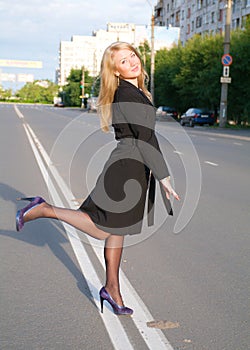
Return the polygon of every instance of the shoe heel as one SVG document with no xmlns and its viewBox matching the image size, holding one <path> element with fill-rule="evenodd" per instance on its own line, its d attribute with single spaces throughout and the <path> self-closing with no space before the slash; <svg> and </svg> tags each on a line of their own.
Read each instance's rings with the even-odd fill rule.
<svg viewBox="0 0 250 350">
<path fill-rule="evenodd" d="M 100 296 L 101 312 L 102 314 L 103 312 L 103 306 L 104 298 Z"/>
</svg>

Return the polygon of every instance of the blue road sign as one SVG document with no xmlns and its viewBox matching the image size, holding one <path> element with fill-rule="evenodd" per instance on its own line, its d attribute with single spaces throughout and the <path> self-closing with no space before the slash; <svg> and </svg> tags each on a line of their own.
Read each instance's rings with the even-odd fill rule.
<svg viewBox="0 0 250 350">
<path fill-rule="evenodd" d="M 224 66 L 228 66 L 232 64 L 233 60 L 232 56 L 229 54 L 224 54 L 222 57 L 221 61 Z"/>
</svg>

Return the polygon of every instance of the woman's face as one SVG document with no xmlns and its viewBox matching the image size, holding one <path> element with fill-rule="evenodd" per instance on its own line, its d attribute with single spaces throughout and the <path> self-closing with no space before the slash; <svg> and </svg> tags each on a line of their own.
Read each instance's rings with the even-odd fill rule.
<svg viewBox="0 0 250 350">
<path fill-rule="evenodd" d="M 122 49 L 120 50 L 115 52 L 114 55 L 114 59 L 116 70 L 115 69 L 115 74 L 126 80 L 137 80 L 141 73 L 141 63 L 139 58 L 132 50 L 128 49 Z"/>
</svg>

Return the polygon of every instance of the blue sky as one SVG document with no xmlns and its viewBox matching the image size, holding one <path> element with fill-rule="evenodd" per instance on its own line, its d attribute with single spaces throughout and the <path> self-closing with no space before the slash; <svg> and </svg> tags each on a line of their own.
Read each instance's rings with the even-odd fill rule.
<svg viewBox="0 0 250 350">
<path fill-rule="evenodd" d="M 152 8 L 149 4 L 155 5 L 158 1 L 138 0 L 125 0 L 121 1 L 117 0 L 37 0 L 0 0 L 0 59 L 11 59 L 43 61 L 43 68 L 34 70 L 30 69 L 19 69 L 0 67 L 3 73 L 33 73 L 36 79 L 49 79 L 54 81 L 55 74 L 55 70 L 58 66 L 58 55 L 59 45 L 61 40 L 70 40 L 72 35 L 91 35 L 93 30 L 106 29 L 107 22 L 121 22 L 134 23 L 140 25 L 149 25 L 151 20 Z"/>
</svg>

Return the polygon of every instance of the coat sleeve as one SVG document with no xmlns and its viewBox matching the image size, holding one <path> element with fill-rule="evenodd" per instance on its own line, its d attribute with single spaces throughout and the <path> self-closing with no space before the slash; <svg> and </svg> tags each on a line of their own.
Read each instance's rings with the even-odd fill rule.
<svg viewBox="0 0 250 350">
<path fill-rule="evenodd" d="M 119 113 L 129 126 L 133 136 L 137 141 L 137 145 L 145 164 L 153 173 L 156 179 L 160 180 L 170 175 L 169 174 L 168 168 L 161 151 L 155 132 L 155 108 L 150 104 L 145 102 L 138 91 L 138 94 L 124 91 L 124 93 L 120 93 L 118 99 Z"/>
</svg>

